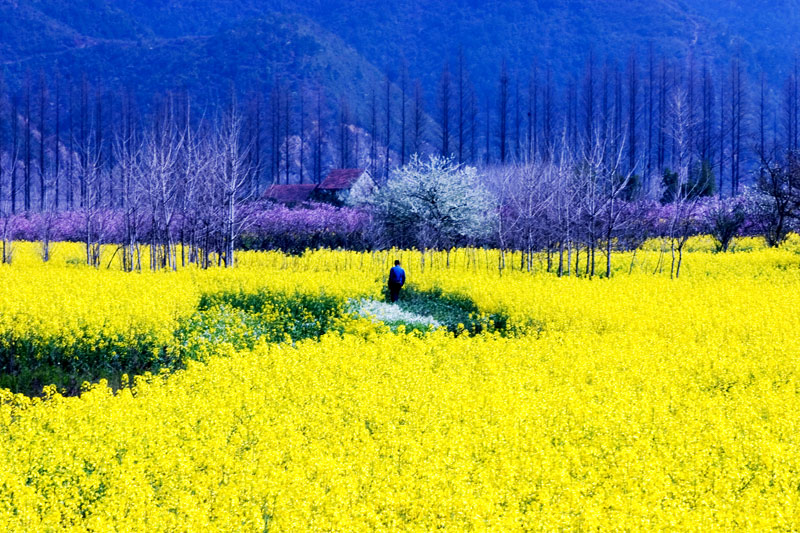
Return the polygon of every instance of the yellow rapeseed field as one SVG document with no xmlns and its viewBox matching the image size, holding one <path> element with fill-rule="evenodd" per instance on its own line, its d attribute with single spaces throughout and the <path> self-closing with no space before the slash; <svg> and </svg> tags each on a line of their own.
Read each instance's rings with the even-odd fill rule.
<svg viewBox="0 0 800 533">
<path fill-rule="evenodd" d="M 374 252 L 315 251 L 296 258 L 276 253 L 240 253 L 238 268 L 150 273 L 121 273 L 109 249 L 99 271 L 79 266 L 80 245 L 57 244 L 50 264 L 38 261 L 35 244 L 17 244 L 15 264 L 0 267 L 0 343 L 29 338 L 44 350 L 69 351 L 78 339 L 117 346 L 146 335 L 167 346 L 179 321 L 192 315 L 204 293 L 263 289 L 350 298 L 379 298 L 390 261 L 400 257 L 416 290 L 434 289 L 471 299 L 482 313 L 506 317 L 506 331 L 459 336 L 442 329 L 429 333 L 397 331 L 353 316 L 320 338 L 236 350 L 223 342 L 205 362 L 190 361 L 176 372 L 134 377 L 116 392 L 102 382 L 71 398 L 48 387 L 42 399 L 0 392 L 0 529 L 7 531 L 392 531 L 649 530 L 799 530 L 800 522 L 800 255 L 796 238 L 781 249 L 766 249 L 757 242 L 741 241 L 735 253 L 714 254 L 707 239 L 690 241 L 679 280 L 658 268 L 661 246 L 653 242 L 633 254 L 616 254 L 612 279 L 558 278 L 545 272 L 546 260 L 538 257 L 531 272 L 519 271 L 520 257 L 508 255 L 501 273 L 497 251 L 459 250 L 423 255 L 413 251 Z"/>
</svg>

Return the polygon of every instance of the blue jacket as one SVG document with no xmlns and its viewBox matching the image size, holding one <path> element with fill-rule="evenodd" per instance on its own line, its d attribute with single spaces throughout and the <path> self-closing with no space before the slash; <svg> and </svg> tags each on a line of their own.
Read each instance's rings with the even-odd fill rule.
<svg viewBox="0 0 800 533">
<path fill-rule="evenodd" d="M 396 283 L 402 286 L 405 281 L 405 271 L 399 266 L 395 266 L 391 268 L 389 275 L 389 283 Z"/>
</svg>

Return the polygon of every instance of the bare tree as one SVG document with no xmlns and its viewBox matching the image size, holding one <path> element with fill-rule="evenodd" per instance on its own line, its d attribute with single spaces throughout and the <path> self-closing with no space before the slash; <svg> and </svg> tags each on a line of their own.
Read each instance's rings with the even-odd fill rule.
<svg viewBox="0 0 800 533">
<path fill-rule="evenodd" d="M 791 228 L 791 223 L 800 213 L 800 160 L 797 153 L 790 150 L 784 159 L 773 153 L 767 154 L 760 154 L 762 171 L 757 182 L 757 195 L 752 200 L 750 208 L 769 246 L 778 246 L 785 240 Z"/>
<path fill-rule="evenodd" d="M 407 116 L 408 96 L 408 69 L 406 61 L 404 59 L 401 66 L 400 83 L 401 98 L 400 103 L 400 166 L 404 166 L 406 161 L 407 149 L 406 139 L 407 131 L 407 125 L 406 120 Z"/>
<path fill-rule="evenodd" d="M 269 101 L 270 127 L 270 160 L 271 184 L 277 184 L 280 180 L 280 173 L 281 165 L 280 148 L 281 144 L 280 140 L 281 134 L 280 126 L 281 96 L 280 80 L 276 79 L 270 92 Z"/>
<path fill-rule="evenodd" d="M 679 87 L 674 89 L 670 101 L 670 112 L 673 126 L 669 133 L 675 145 L 677 183 L 675 189 L 675 194 L 671 203 L 672 213 L 668 223 L 667 234 L 670 242 L 671 258 L 670 278 L 679 278 L 682 262 L 682 255 L 685 244 L 689 237 L 696 232 L 696 221 L 694 217 L 698 196 L 693 184 L 689 181 L 689 164 L 693 147 L 689 142 L 689 131 L 694 127 L 693 118 L 688 105 L 688 97 L 685 90 Z"/>
<path fill-rule="evenodd" d="M 731 189 L 731 196 L 735 196 L 739 193 L 741 177 L 741 154 L 742 130 L 745 117 L 744 103 L 745 93 L 743 85 L 743 78 L 744 74 L 741 62 L 737 56 L 731 63 L 730 90 L 730 145 Z"/>
<path fill-rule="evenodd" d="M 184 132 L 179 130 L 174 120 L 174 104 L 171 99 L 157 115 L 150 130 L 143 140 L 142 161 L 138 178 L 138 185 L 141 189 L 146 203 L 151 224 L 151 233 L 150 237 L 151 251 L 150 266 L 153 271 L 166 266 L 173 270 L 177 269 L 176 243 L 173 233 L 173 221 L 179 206 L 180 182 L 176 177 L 180 155 L 185 139 Z"/>
<path fill-rule="evenodd" d="M 3 212 L 5 198 L 3 194 L 5 185 L 4 158 L 7 149 L 6 142 L 6 133 L 5 129 L 7 120 L 6 119 L 6 90 L 3 76 L 0 72 L 0 213 Z"/>
<path fill-rule="evenodd" d="M 61 123 L 61 82 L 60 77 L 56 72 L 55 83 L 55 112 L 54 127 L 55 129 L 53 147 L 54 157 L 54 179 L 54 208 L 57 212 L 60 207 L 61 185 Z"/>
<path fill-rule="evenodd" d="M 7 109 L 6 88 L 2 74 L 0 74 L 0 242 L 0 263 L 5 264 L 12 262 L 13 252 L 13 215 L 15 210 L 15 198 L 17 154 L 17 141 L 16 137 L 17 127 L 16 104 L 14 103 L 11 109 Z M 4 154 L 10 169 L 11 178 L 10 189 L 10 195 L 14 200 L 8 203 L 4 202 L 4 169 L 3 162 Z M 13 129 L 13 137 L 10 145 L 6 144 L 5 120 L 7 116 L 8 125 Z M 16 102 L 16 98 L 12 97 L 12 101 Z"/>
<path fill-rule="evenodd" d="M 606 159 L 603 169 L 602 184 L 603 212 L 602 217 L 605 231 L 606 277 L 611 277 L 611 258 L 614 240 L 622 226 L 627 222 L 624 217 L 625 212 L 621 204 L 632 182 L 632 178 L 638 167 L 622 168 L 623 155 L 620 151 Z M 597 151 L 605 152 L 604 147 L 600 146 Z M 597 142 L 600 142 L 598 137 Z"/>
<path fill-rule="evenodd" d="M 498 132 L 498 138 L 500 159 L 500 163 L 503 164 L 506 162 L 507 152 L 508 120 L 509 97 L 509 85 L 510 81 L 505 61 L 504 59 L 501 66 L 499 81 Z"/>
<path fill-rule="evenodd" d="M 251 132 L 253 146 L 252 157 L 252 172 L 249 185 L 251 190 L 250 194 L 254 196 L 259 196 L 263 173 L 262 152 L 262 100 L 261 93 L 257 92 L 254 97 L 253 107 L 252 134 Z M 302 136 L 305 132 L 304 127 L 301 127 L 301 149 L 304 145 L 304 140 Z M 189 126 L 188 121 L 188 113 L 189 107 L 187 98 L 187 127 Z M 301 152 L 301 162 L 305 160 Z M 304 115 L 301 111 L 301 116 Z M 303 166 L 301 163 L 301 170 Z"/>
<path fill-rule="evenodd" d="M 140 166 L 143 162 L 142 148 L 136 131 L 132 126 L 130 95 L 126 94 L 123 99 L 124 103 L 122 120 L 123 124 L 113 142 L 113 148 L 115 152 L 115 158 L 118 162 L 118 171 L 120 175 L 121 193 L 121 208 L 123 212 L 125 231 L 125 240 L 122 244 L 122 264 L 125 271 L 141 270 L 141 255 L 139 247 L 140 209 L 140 199 L 137 194 L 136 181 L 142 170 Z"/>
<path fill-rule="evenodd" d="M 378 120 L 377 95 L 374 86 L 371 93 L 370 110 L 370 128 L 371 134 L 370 138 L 369 159 L 369 171 L 372 176 L 377 176 L 378 161 L 377 158 L 377 142 Z"/>
<path fill-rule="evenodd" d="M 538 74 L 536 64 L 534 64 L 531 69 L 528 88 L 527 132 L 527 161 L 535 161 L 538 147 L 537 139 L 538 117 L 538 95 L 539 91 L 538 84 Z"/>
<path fill-rule="evenodd" d="M 587 147 L 591 145 L 595 136 L 594 130 L 595 120 L 595 72 L 593 51 L 591 51 L 587 60 L 585 71 L 583 87 L 583 97 L 585 128 L 584 132 L 585 144 Z"/>
<path fill-rule="evenodd" d="M 99 163 L 98 151 L 92 146 L 86 146 L 87 150 L 85 155 L 81 156 L 77 162 L 77 170 L 82 179 L 82 183 L 85 188 L 80 211 L 83 221 L 83 227 L 86 264 L 99 269 L 101 257 L 101 247 L 106 226 L 106 221 L 98 201 Z"/>
<path fill-rule="evenodd" d="M 649 192 L 651 183 L 653 155 L 653 148 L 654 144 L 653 140 L 654 122 L 655 94 L 656 90 L 655 71 L 655 56 L 652 41 L 649 46 L 648 55 L 648 74 L 646 98 L 647 114 L 647 140 L 645 162 L 645 178 L 644 189 Z"/>
<path fill-rule="evenodd" d="M 385 79 L 385 144 L 384 142 L 385 150 L 384 173 L 388 174 L 390 166 L 391 127 L 392 117 L 392 104 L 391 91 L 392 85 L 388 73 Z"/>
<path fill-rule="evenodd" d="M 599 237 L 601 216 L 604 208 L 602 194 L 605 158 L 605 146 L 601 143 L 593 143 L 591 149 L 576 168 L 576 177 L 580 191 L 582 217 L 586 239 L 586 259 L 585 274 L 591 277 L 595 276 L 596 264 L 596 251 Z M 614 151 L 619 152 L 622 145 L 616 145 Z"/>
<path fill-rule="evenodd" d="M 420 156 L 422 149 L 427 129 L 426 118 L 424 108 L 424 97 L 421 83 L 418 79 L 414 85 L 412 117 L 412 144 L 414 153 Z"/>
<path fill-rule="evenodd" d="M 340 105 L 339 122 L 339 141 L 340 155 L 339 159 L 341 168 L 347 168 L 350 164 L 351 156 L 350 133 L 350 114 L 349 105 L 346 99 L 343 98 Z"/>
<path fill-rule="evenodd" d="M 306 116 L 306 102 L 305 87 L 301 85 L 298 91 L 299 100 L 298 121 L 299 143 L 298 165 L 299 183 L 304 183 L 305 154 L 305 138 Z M 250 155 L 250 159 L 249 166 L 252 173 L 258 168 L 253 164 L 256 151 L 256 137 L 252 137 Z M 252 195 L 252 191 L 248 194 Z"/>
<path fill-rule="evenodd" d="M 637 165 L 637 145 L 638 139 L 637 134 L 638 98 L 638 88 L 639 78 L 637 53 L 632 49 L 628 63 L 628 125 L 627 129 L 628 143 L 628 169 L 634 169 Z"/>
<path fill-rule="evenodd" d="M 17 210 L 17 169 L 19 161 L 19 144 L 18 137 L 19 131 L 18 108 L 18 98 L 13 95 L 11 107 L 11 116 L 10 120 L 12 129 L 12 139 L 9 158 L 10 160 L 11 173 L 10 180 L 11 214 L 16 214 Z"/>
<path fill-rule="evenodd" d="M 31 109 L 31 86 L 30 75 L 28 74 L 25 81 L 25 114 L 24 119 L 25 123 L 24 150 L 24 206 L 24 211 L 30 211 L 31 207 L 31 171 L 32 149 L 32 137 L 31 122 L 32 118 Z"/>
<path fill-rule="evenodd" d="M 317 86 L 316 93 L 316 116 L 314 134 L 315 134 L 314 143 L 314 182 L 318 184 L 322 182 L 322 153 L 324 129 L 323 120 L 323 92 L 321 88 Z"/>
<path fill-rule="evenodd" d="M 495 220 L 495 237 L 501 252 L 498 267 L 501 273 L 506 267 L 506 249 L 517 249 L 523 251 L 522 266 L 530 271 L 533 265 L 534 253 L 542 243 L 542 232 L 547 225 L 543 219 L 545 215 L 551 208 L 559 182 L 554 172 L 554 166 L 550 163 L 539 162 L 520 165 L 498 165 L 487 168 L 485 179 L 490 190 L 498 201 L 499 213 Z"/>
<path fill-rule="evenodd" d="M 441 133 L 441 155 L 446 158 L 450 156 L 450 119 L 452 110 L 451 81 L 449 67 L 446 62 L 443 68 L 439 86 L 439 105 Z"/>
<path fill-rule="evenodd" d="M 703 67 L 702 112 L 701 151 L 701 159 L 707 163 L 710 167 L 713 167 L 714 154 L 713 153 L 712 139 L 713 135 L 712 130 L 713 115 L 714 95 L 713 81 L 710 70 L 707 64 L 707 60 L 704 59 Z"/>
<path fill-rule="evenodd" d="M 39 126 L 38 130 L 39 138 L 39 159 L 38 163 L 39 183 L 39 194 L 40 198 L 39 207 L 39 211 L 44 211 L 47 193 L 47 189 L 45 175 L 45 150 L 46 146 L 45 133 L 45 124 L 47 100 L 47 92 L 44 72 L 41 70 L 39 78 Z"/>
<path fill-rule="evenodd" d="M 224 261 L 226 266 L 230 268 L 235 265 L 234 254 L 236 239 L 240 234 L 246 222 L 245 218 L 239 216 L 239 207 L 243 201 L 247 199 L 245 186 L 247 175 L 249 171 L 246 164 L 251 146 L 242 142 L 242 120 L 234 102 L 222 119 L 219 130 L 216 134 L 215 161 L 213 175 L 218 187 L 222 191 L 223 209 L 222 226 L 224 230 Z"/>
</svg>

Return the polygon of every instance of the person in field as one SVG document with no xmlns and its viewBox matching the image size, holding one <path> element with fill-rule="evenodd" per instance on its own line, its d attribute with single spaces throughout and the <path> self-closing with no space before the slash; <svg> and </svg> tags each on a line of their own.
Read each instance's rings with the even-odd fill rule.
<svg viewBox="0 0 800 533">
<path fill-rule="evenodd" d="M 398 300 L 401 287 L 405 284 L 405 271 L 400 265 L 400 260 L 395 260 L 394 266 L 390 270 L 388 282 L 388 286 L 390 291 L 391 301 L 393 304 Z"/>
</svg>

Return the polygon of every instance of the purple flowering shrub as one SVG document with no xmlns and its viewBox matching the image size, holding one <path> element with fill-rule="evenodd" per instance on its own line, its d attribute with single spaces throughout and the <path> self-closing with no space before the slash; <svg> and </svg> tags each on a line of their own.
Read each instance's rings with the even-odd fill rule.
<svg viewBox="0 0 800 533">
<path fill-rule="evenodd" d="M 269 203 L 250 203 L 240 207 L 237 218 L 242 225 L 236 246 L 243 249 L 280 250 L 290 253 L 302 253 L 305 249 L 326 248 L 342 248 L 360 250 L 395 244 L 381 230 L 381 226 L 368 210 L 320 203 L 308 203 L 293 207 Z M 726 251 L 735 237 L 764 235 L 764 218 L 757 203 L 748 194 L 733 198 L 705 198 L 682 205 L 676 218 L 676 204 L 644 200 L 617 203 L 617 222 L 613 235 L 615 249 L 635 249 L 649 239 L 674 235 L 709 235 L 718 251 Z M 46 241 L 86 241 L 88 228 L 90 241 L 104 243 L 123 243 L 127 234 L 124 213 L 119 210 L 93 211 L 87 228 L 87 212 L 77 210 L 51 213 L 22 213 L 0 219 L 0 238 L 7 240 Z M 535 220 L 527 220 L 510 205 L 501 205 L 497 216 L 501 224 L 476 245 L 520 249 L 531 238 L 534 249 L 543 247 L 557 239 L 556 223 L 547 211 L 538 214 Z M 178 214 L 172 219 L 171 234 L 177 239 L 199 229 L 199 222 L 183 218 Z M 142 211 L 136 218 L 135 237 L 139 242 L 150 242 L 152 231 L 151 217 Z M 579 215 L 573 222 L 573 239 L 582 240 L 587 224 Z M 598 230 L 604 227 L 605 221 L 601 213 L 596 222 Z"/>
<path fill-rule="evenodd" d="M 278 249 L 290 252 L 301 252 L 307 248 L 316 248 L 320 247 L 362 249 L 367 248 L 372 241 L 372 217 L 366 212 L 358 209 L 317 203 L 291 208 L 282 205 L 266 204 L 249 204 L 242 207 L 238 216 L 243 224 L 239 245 L 246 249 Z M 85 241 L 87 234 L 87 213 L 80 211 L 63 211 L 54 213 L 21 213 L 0 220 L 0 228 L 4 228 L 5 238 L 11 240 L 40 241 L 46 239 L 53 241 Z M 124 213 L 115 209 L 91 213 L 91 239 L 106 243 L 122 243 L 125 239 L 126 233 Z M 152 229 L 148 216 L 140 216 L 137 221 L 136 233 L 140 241 L 147 243 Z M 178 236 L 191 223 L 176 216 L 172 226 L 173 235 Z"/>
<path fill-rule="evenodd" d="M 240 242 L 241 248 L 262 250 L 277 249 L 292 253 L 299 253 L 310 248 L 344 248 L 360 250 L 368 248 L 373 241 L 372 218 L 370 214 L 362 210 L 348 207 L 341 207 L 320 203 L 313 203 L 291 208 L 281 205 L 268 205 L 250 204 L 243 213 L 246 223 Z"/>
</svg>

